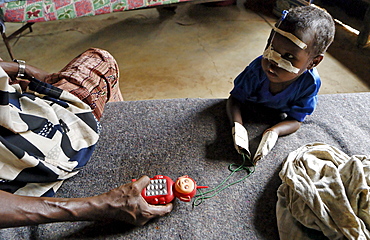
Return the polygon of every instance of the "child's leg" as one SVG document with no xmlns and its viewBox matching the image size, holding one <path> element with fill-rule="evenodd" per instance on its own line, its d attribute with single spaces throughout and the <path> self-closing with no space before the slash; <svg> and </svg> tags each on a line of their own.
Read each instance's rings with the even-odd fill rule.
<svg viewBox="0 0 370 240">
<path fill-rule="evenodd" d="M 74 59 L 65 67 L 59 72 L 52 74 L 45 79 L 46 82 L 71 93 L 75 95 L 90 106 L 98 120 L 101 118 L 106 102 L 123 101 L 123 99 L 119 87 L 119 70 L 116 62 L 112 55 L 106 51 L 100 49 L 92 48 L 86 51 Z"/>
</svg>

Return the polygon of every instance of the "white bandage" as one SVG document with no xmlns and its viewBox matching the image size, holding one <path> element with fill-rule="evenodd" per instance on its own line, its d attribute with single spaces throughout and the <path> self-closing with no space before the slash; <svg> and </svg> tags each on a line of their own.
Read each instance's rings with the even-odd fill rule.
<svg viewBox="0 0 370 240">
<path fill-rule="evenodd" d="M 276 27 L 273 27 L 273 30 L 283 36 L 287 38 L 297 45 L 299 47 L 302 49 L 306 49 L 307 48 L 307 44 L 306 44 L 294 35 L 293 34 L 282 30 Z"/>
<path fill-rule="evenodd" d="M 263 134 L 262 139 L 258 147 L 255 155 L 253 159 L 253 163 L 255 163 L 260 160 L 268 154 L 275 145 L 277 141 L 278 137 L 278 134 L 274 131 L 268 131 Z"/>
<path fill-rule="evenodd" d="M 238 152 L 240 154 L 244 153 L 250 156 L 249 147 L 248 133 L 244 126 L 237 122 L 235 122 L 232 131 L 234 143 L 235 148 Z"/>
<path fill-rule="evenodd" d="M 282 55 L 277 52 L 273 50 L 271 45 L 269 45 L 263 54 L 263 58 L 267 59 L 267 60 L 275 62 L 277 65 L 279 67 L 289 72 L 291 72 L 297 74 L 300 70 L 300 69 L 295 67 L 287 60 L 282 58 L 281 56 Z"/>
</svg>

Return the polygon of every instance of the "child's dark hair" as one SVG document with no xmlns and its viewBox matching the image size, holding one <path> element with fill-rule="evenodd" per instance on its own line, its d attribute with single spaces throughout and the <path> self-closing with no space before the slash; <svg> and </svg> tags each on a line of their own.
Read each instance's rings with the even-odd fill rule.
<svg viewBox="0 0 370 240">
<path fill-rule="evenodd" d="M 315 33 L 314 40 L 312 46 L 311 54 L 315 56 L 325 53 L 327 49 L 334 40 L 335 30 L 335 24 L 331 15 L 324 10 L 314 6 L 302 6 L 290 9 L 289 12 L 284 21 L 291 23 L 295 26 L 294 32 L 305 32 L 310 30 Z"/>
</svg>

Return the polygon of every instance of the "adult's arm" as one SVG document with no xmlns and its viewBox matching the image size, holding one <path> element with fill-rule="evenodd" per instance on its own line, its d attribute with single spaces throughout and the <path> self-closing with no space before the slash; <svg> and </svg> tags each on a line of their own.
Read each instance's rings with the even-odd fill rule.
<svg viewBox="0 0 370 240">
<path fill-rule="evenodd" d="M 41 81 L 45 81 L 44 80 L 49 74 L 49 73 L 36 67 L 29 65 L 26 62 L 25 75 L 24 79 L 28 79 L 32 77 L 33 77 Z M 18 63 L 14 62 L 10 62 L 0 61 L 0 65 L 12 80 L 15 80 L 17 76 L 18 72 Z"/>
<path fill-rule="evenodd" d="M 61 198 L 39 197 L 30 197 L 15 195 L 0 190 L 0 228 L 23 226 L 55 222 L 80 221 L 91 221 L 114 220 L 122 221 L 139 226 L 143 225 L 152 218 L 164 215 L 172 211 L 172 203 L 165 205 L 149 205 L 141 195 L 142 190 L 149 184 L 150 180 L 148 176 L 143 176 L 137 181 L 123 185 L 103 194 L 91 197 L 81 198 Z"/>
</svg>

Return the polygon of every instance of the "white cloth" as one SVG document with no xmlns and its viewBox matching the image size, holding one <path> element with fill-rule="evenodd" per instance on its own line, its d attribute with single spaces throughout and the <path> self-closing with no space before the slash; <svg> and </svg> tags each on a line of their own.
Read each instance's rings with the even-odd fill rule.
<svg viewBox="0 0 370 240">
<path fill-rule="evenodd" d="M 238 153 L 241 154 L 243 153 L 249 156 L 250 156 L 249 145 L 248 133 L 245 127 L 239 123 L 238 122 L 234 122 L 234 126 L 232 128 L 232 133 L 234 142 L 234 146 Z"/>
<path fill-rule="evenodd" d="M 274 131 L 268 131 L 263 134 L 263 135 L 260 143 L 255 154 L 253 159 L 253 163 L 255 164 L 269 153 L 275 145 L 278 139 L 278 134 Z"/>
<path fill-rule="evenodd" d="M 46 194 L 50 197 L 61 185 L 62 181 L 75 175 L 78 171 L 90 158 L 98 139 L 98 124 L 92 114 L 89 106 L 70 93 L 41 82 L 30 82 L 38 92 L 28 90 L 22 93 L 18 85 L 9 85 L 8 75 L 0 66 L 0 185 L 0 189 L 20 195 L 39 196 Z"/>
<path fill-rule="evenodd" d="M 278 190 L 277 217 L 280 239 L 298 240 L 312 239 L 305 234 L 303 226 L 320 231 L 330 239 L 370 239 L 369 227 L 370 225 L 370 196 L 369 192 L 370 176 L 370 160 L 369 156 L 357 155 L 350 157 L 335 147 L 320 143 L 312 143 L 304 146 L 289 154 L 284 163 L 281 171 L 279 175 L 283 182 Z"/>
</svg>

